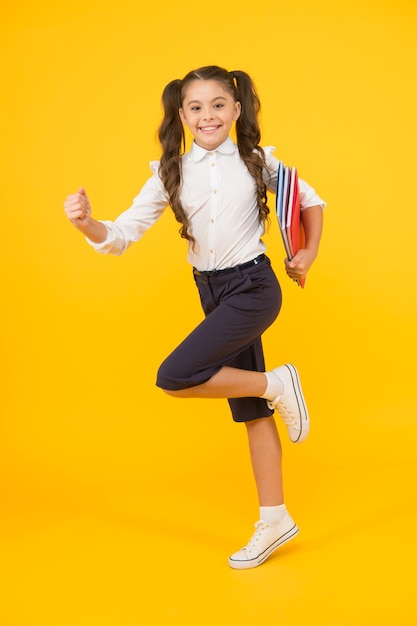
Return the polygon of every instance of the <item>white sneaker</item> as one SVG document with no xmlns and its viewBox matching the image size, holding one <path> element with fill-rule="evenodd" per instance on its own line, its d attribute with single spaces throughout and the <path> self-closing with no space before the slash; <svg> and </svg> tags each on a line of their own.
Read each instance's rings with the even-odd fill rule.
<svg viewBox="0 0 417 626">
<path fill-rule="evenodd" d="M 287 364 L 271 371 L 271 373 L 282 381 L 284 389 L 282 393 L 273 400 L 267 402 L 268 407 L 277 410 L 287 427 L 290 440 L 294 443 L 299 443 L 305 440 L 308 434 L 310 426 L 310 422 L 308 413 L 301 387 L 297 370 L 292 364 Z"/>
<path fill-rule="evenodd" d="M 298 534 L 299 530 L 297 526 L 287 512 L 284 518 L 278 526 L 272 526 L 262 521 L 258 521 L 255 525 L 255 532 L 247 545 L 229 558 L 229 566 L 235 569 L 247 569 L 256 567 L 263 563 L 275 550 L 294 537 Z"/>
</svg>

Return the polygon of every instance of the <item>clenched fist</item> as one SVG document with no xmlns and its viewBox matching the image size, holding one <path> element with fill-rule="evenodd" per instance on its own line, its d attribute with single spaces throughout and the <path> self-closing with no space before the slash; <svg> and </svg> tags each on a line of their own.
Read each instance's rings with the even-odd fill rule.
<svg viewBox="0 0 417 626">
<path fill-rule="evenodd" d="M 101 243 L 106 240 L 108 234 L 105 225 L 91 217 L 91 207 L 88 197 L 84 188 L 80 188 L 77 192 L 68 196 L 64 203 L 64 210 L 70 222 L 89 239 L 96 243 Z"/>
<path fill-rule="evenodd" d="M 91 215 L 91 206 L 88 197 L 84 188 L 80 188 L 76 193 L 69 195 L 64 203 L 64 209 L 68 218 L 73 225 L 81 230 L 85 227 L 87 221 Z"/>
</svg>

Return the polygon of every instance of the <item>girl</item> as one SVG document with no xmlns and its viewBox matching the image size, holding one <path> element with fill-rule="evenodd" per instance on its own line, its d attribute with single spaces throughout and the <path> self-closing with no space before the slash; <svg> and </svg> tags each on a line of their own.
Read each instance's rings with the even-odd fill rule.
<svg viewBox="0 0 417 626">
<path fill-rule="evenodd" d="M 266 372 L 260 335 L 273 323 L 281 308 L 281 290 L 268 258 L 262 238 L 268 218 L 267 189 L 275 190 L 279 162 L 272 156 L 273 147 L 261 148 L 258 117 L 260 102 L 251 78 L 243 71 L 230 72 L 216 66 L 207 66 L 191 72 L 182 80 L 175 80 L 168 84 L 163 93 L 164 117 L 158 132 L 163 153 L 160 162 L 151 162 L 153 176 L 147 181 L 131 207 L 114 221 L 98 221 L 92 218 L 90 204 L 84 188 L 68 196 L 64 206 L 68 218 L 98 252 L 120 255 L 152 225 L 169 204 L 181 226 L 180 233 L 188 242 L 188 258 L 206 317 L 160 366 L 156 384 L 170 395 L 178 397 L 227 398 L 234 421 L 245 422 L 260 507 L 260 520 L 255 525 L 255 532 L 247 545 L 229 558 L 230 566 L 237 569 L 252 568 L 262 563 L 271 553 L 298 533 L 298 528 L 285 508 L 283 494 L 280 441 L 273 415 L 276 409 L 286 425 L 291 442 L 302 442 L 309 432 L 309 418 L 296 368 L 291 363 Z M 323 202 L 305 182 L 300 180 L 300 194 L 306 243 L 291 262 L 286 260 L 286 272 L 293 279 L 304 279 L 317 254 L 321 234 Z M 184 126 L 188 127 L 194 139 L 190 151 L 185 152 Z M 228 136 L 235 122 L 237 144 Z"/>
</svg>

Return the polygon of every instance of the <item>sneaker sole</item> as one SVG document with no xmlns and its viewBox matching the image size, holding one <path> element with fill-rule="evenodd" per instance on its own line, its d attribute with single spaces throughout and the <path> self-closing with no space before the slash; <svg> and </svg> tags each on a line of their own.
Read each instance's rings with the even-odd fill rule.
<svg viewBox="0 0 417 626">
<path fill-rule="evenodd" d="M 299 529 L 295 523 L 291 528 L 269 546 L 259 555 L 256 558 L 244 561 L 239 561 L 229 558 L 229 564 L 232 569 L 247 569 L 256 567 L 262 564 L 273 552 L 292 539 L 299 533 Z"/>
<path fill-rule="evenodd" d="M 306 405 L 301 386 L 297 369 L 292 365 L 290 364 L 286 366 L 290 372 L 294 390 L 299 408 L 301 417 L 301 426 L 300 433 L 299 437 L 295 440 L 293 440 L 293 443 L 300 443 L 305 440 L 309 432 L 310 421 Z"/>
<path fill-rule="evenodd" d="M 301 387 L 301 386 L 297 369 L 291 364 L 286 364 L 285 367 L 289 372 L 291 379 L 293 390 L 296 397 L 298 407 L 301 418 L 300 432 L 297 438 L 295 439 L 290 438 L 293 443 L 300 443 L 305 440 L 309 432 L 310 422 L 306 404 Z M 268 403 L 271 409 L 275 408 Z"/>
</svg>

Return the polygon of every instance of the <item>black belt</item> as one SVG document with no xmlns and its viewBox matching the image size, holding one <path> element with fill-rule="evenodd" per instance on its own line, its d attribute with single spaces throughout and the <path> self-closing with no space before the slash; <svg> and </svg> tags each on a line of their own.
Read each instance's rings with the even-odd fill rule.
<svg viewBox="0 0 417 626">
<path fill-rule="evenodd" d="M 252 267 L 264 262 L 267 258 L 265 254 L 261 254 L 256 258 L 242 264 L 232 267 L 218 270 L 204 271 L 200 271 L 195 268 L 193 268 L 194 275 L 198 276 L 207 277 L 213 277 L 223 275 Z"/>
</svg>

